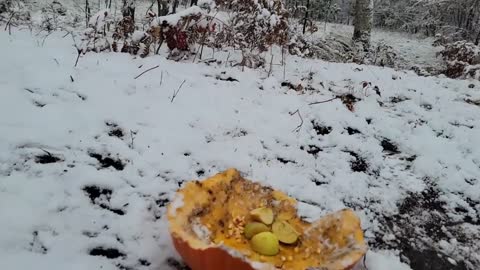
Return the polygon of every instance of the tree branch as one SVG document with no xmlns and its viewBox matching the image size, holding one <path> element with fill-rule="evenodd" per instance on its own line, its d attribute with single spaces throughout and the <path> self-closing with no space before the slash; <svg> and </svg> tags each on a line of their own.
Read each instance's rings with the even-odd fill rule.
<svg viewBox="0 0 480 270">
<path fill-rule="evenodd" d="M 339 98 L 340 97 L 336 97 L 323 101 L 315 102 L 307 104 L 311 106 L 312 105 L 320 104 L 330 102 L 334 100 Z"/>
<path fill-rule="evenodd" d="M 136 79 L 143 75 L 144 74 L 148 72 L 157 68 L 159 68 L 159 65 L 156 66 L 146 70 L 140 74 L 135 77 L 134 79 Z"/>
<path fill-rule="evenodd" d="M 303 126 L 304 121 L 300 113 L 299 109 L 298 108 L 295 112 L 291 113 L 288 113 L 292 116 L 296 114 L 298 114 L 299 118 L 300 118 L 301 122 L 292 132 L 298 132 L 300 131 L 302 126 Z"/>
<path fill-rule="evenodd" d="M 173 103 L 174 100 L 180 91 L 182 87 L 186 81 L 187 80 L 184 80 L 176 91 L 175 90 L 171 99 L 171 103 Z"/>
</svg>

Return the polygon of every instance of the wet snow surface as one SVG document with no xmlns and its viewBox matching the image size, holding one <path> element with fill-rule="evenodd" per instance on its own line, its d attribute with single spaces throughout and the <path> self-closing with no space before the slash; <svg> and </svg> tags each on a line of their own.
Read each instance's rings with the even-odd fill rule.
<svg viewBox="0 0 480 270">
<path fill-rule="evenodd" d="M 329 212 L 348 207 L 355 209 L 360 217 L 371 249 L 365 262 L 369 270 L 474 269 L 480 262 L 480 106 L 480 86 L 477 82 L 418 77 L 413 74 L 375 67 L 328 63 L 289 57 L 284 80 L 282 67 L 276 65 L 272 77 L 266 78 L 266 72 L 225 67 L 226 53 L 215 54 L 221 64 L 178 63 L 165 60 L 164 55 L 137 60 L 126 54 L 92 54 L 81 58 L 77 68 L 73 68 L 76 52 L 69 38 L 62 38 L 62 33 L 50 35 L 43 46 L 26 31 L 12 34 L 0 33 L 0 183 L 0 269 L 187 269 L 172 248 L 165 219 L 165 209 L 177 188 L 187 181 L 206 177 L 230 167 L 238 168 L 247 177 L 280 189 L 299 200 L 301 215 L 308 219 L 316 219 Z M 134 79 L 139 73 L 157 65 L 161 66 Z M 333 101 L 312 105 L 307 104 L 329 99 Z"/>
</svg>

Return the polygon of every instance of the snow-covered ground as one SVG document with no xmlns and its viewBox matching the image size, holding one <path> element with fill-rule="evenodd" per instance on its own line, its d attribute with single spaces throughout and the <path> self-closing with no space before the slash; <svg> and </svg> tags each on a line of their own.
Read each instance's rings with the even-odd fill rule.
<svg viewBox="0 0 480 270">
<path fill-rule="evenodd" d="M 238 168 L 247 177 L 283 190 L 300 201 L 300 213 L 306 218 L 316 219 L 326 213 L 348 207 L 353 208 L 360 215 L 370 249 L 365 263 L 369 270 L 475 269 L 480 260 L 480 83 L 439 78 L 426 78 L 385 68 L 330 63 L 289 57 L 284 80 L 282 66 L 276 66 L 270 78 L 265 71 L 224 67 L 226 55 L 216 54 L 221 64 L 176 63 L 159 56 L 142 59 L 115 53 L 87 54 L 74 69 L 76 51 L 69 38 L 60 33 L 51 34 L 43 44 L 27 32 L 15 31 L 11 34 L 0 32 L 0 270 L 47 269 L 184 269 L 171 244 L 164 215 L 166 206 L 177 188 L 185 181 L 204 178 L 230 167 Z M 314 105 L 308 104 L 337 97 L 332 101 Z M 135 79 L 142 71 L 159 66 Z"/>
<path fill-rule="evenodd" d="M 441 57 L 437 57 L 437 53 L 443 48 L 433 46 L 434 38 L 430 37 L 423 37 L 420 35 L 414 35 L 406 33 L 396 32 L 379 29 L 373 29 L 372 34 L 372 43 L 374 47 L 381 43 L 391 46 L 403 63 L 400 65 L 409 68 L 413 66 L 422 67 L 442 67 L 444 63 Z M 330 36 L 338 36 L 349 40 L 353 34 L 353 26 L 349 25 L 336 24 L 332 23 L 316 22 L 318 29 L 318 31 L 312 34 L 306 35 L 312 40 L 318 40 Z"/>
</svg>

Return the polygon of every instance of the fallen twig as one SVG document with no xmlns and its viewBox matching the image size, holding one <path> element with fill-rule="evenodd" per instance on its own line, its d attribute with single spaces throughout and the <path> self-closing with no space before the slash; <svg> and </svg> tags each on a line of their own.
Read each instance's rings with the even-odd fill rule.
<svg viewBox="0 0 480 270">
<path fill-rule="evenodd" d="M 48 151 L 41 148 L 38 148 L 41 150 L 45 152 L 48 156 L 52 157 L 52 154 Z"/>
<path fill-rule="evenodd" d="M 77 56 L 74 67 L 77 67 L 80 56 L 81 56 L 82 50 L 77 48 Z"/>
<path fill-rule="evenodd" d="M 269 78 L 271 74 L 273 69 L 273 58 L 274 60 L 273 52 L 273 48 L 271 48 L 271 55 L 270 64 L 270 68 L 268 72 L 268 76 Z"/>
<path fill-rule="evenodd" d="M 229 58 L 230 58 L 230 51 L 227 56 L 227 58 L 225 62 L 225 67 L 227 67 Z"/>
<path fill-rule="evenodd" d="M 332 101 L 339 98 L 340 97 L 335 97 L 333 98 L 332 98 L 328 100 L 316 102 L 310 103 L 307 105 L 313 105 L 325 103 Z"/>
<path fill-rule="evenodd" d="M 134 149 L 134 144 L 135 136 L 133 136 L 137 134 L 137 132 L 135 132 L 131 130 L 130 129 L 131 143 L 129 146 L 131 149 Z"/>
<path fill-rule="evenodd" d="M 298 108 L 295 112 L 291 113 L 289 113 L 292 117 L 294 114 L 298 114 L 299 118 L 300 118 L 301 122 L 292 132 L 298 132 L 300 131 L 302 126 L 303 126 L 304 121 L 300 113 L 299 109 Z"/>
<path fill-rule="evenodd" d="M 73 83 L 74 82 L 74 78 L 70 75 L 71 82 Z"/>
<path fill-rule="evenodd" d="M 5 31 L 7 31 L 8 28 L 9 31 L 9 35 L 11 35 L 11 22 L 15 14 L 15 12 L 12 12 L 12 13 L 5 27 Z"/>
<path fill-rule="evenodd" d="M 52 59 L 56 62 L 56 64 L 59 66 L 60 65 L 59 61 L 55 58 Z"/>
<path fill-rule="evenodd" d="M 282 47 L 282 57 L 283 73 L 283 80 L 285 80 L 286 74 L 286 65 L 285 54 L 285 50 L 283 46 Z"/>
<path fill-rule="evenodd" d="M 162 69 L 161 73 L 160 84 L 160 86 L 162 86 L 163 80 L 163 76 L 164 72 Z"/>
<path fill-rule="evenodd" d="M 73 43 L 75 47 L 77 50 L 77 56 L 74 67 L 76 67 L 78 63 L 80 56 L 83 50 L 79 48 L 75 39 L 75 37 L 72 31 L 64 30 L 68 33 L 67 34 L 63 36 L 63 38 L 69 35 L 72 37 Z"/>
<path fill-rule="evenodd" d="M 146 70 L 134 78 L 135 79 L 139 78 L 139 77 L 148 72 L 157 68 L 159 68 L 159 65 L 156 66 Z"/>
<path fill-rule="evenodd" d="M 42 41 L 42 48 L 44 46 L 46 39 L 54 32 L 52 31 L 50 32 L 48 32 L 44 37 Z"/>
<path fill-rule="evenodd" d="M 366 262 L 366 258 L 367 254 L 365 254 L 363 260 L 363 265 L 366 270 L 370 270 L 369 269 L 367 266 Z"/>
<path fill-rule="evenodd" d="M 174 100 L 180 91 L 182 87 L 186 81 L 187 80 L 184 80 L 176 91 L 175 90 L 171 99 L 171 103 L 173 103 Z"/>
</svg>

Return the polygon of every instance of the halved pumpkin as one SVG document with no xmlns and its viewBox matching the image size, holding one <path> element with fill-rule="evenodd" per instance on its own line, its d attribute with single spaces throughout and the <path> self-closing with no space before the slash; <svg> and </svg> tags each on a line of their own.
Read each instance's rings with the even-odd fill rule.
<svg viewBox="0 0 480 270">
<path fill-rule="evenodd" d="M 275 269 L 304 270 L 309 269 L 342 270 L 352 269 L 361 259 L 367 251 L 359 219 L 352 210 L 344 210 L 328 215 L 313 223 L 309 223 L 299 218 L 296 211 L 296 200 L 279 191 L 242 178 L 237 170 L 230 169 L 205 180 L 189 182 L 177 192 L 175 199 L 168 207 L 168 217 L 171 234 L 175 248 L 192 270 L 260 270 Z M 281 243 L 279 251 L 276 255 L 270 256 L 261 255 L 253 250 L 249 239 L 242 233 L 246 224 L 255 221 L 250 215 L 253 210 L 266 207 L 273 210 L 275 218 L 278 222 L 288 222 L 298 234 L 298 240 L 291 244 Z"/>
</svg>

